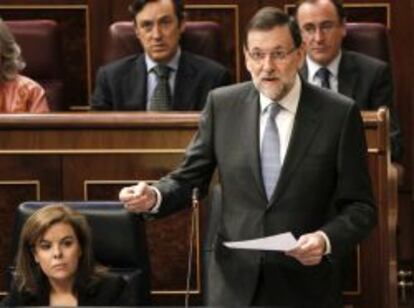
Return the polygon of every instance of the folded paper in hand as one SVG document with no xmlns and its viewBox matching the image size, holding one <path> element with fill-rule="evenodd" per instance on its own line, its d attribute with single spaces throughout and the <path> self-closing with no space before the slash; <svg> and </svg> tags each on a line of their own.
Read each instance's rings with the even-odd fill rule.
<svg viewBox="0 0 414 308">
<path fill-rule="evenodd" d="M 225 242 L 223 243 L 226 247 L 236 249 L 266 250 L 273 251 L 288 251 L 293 249 L 297 246 L 297 242 L 292 233 L 291 232 L 283 233 L 271 236 L 249 240 L 241 241 Z"/>
</svg>

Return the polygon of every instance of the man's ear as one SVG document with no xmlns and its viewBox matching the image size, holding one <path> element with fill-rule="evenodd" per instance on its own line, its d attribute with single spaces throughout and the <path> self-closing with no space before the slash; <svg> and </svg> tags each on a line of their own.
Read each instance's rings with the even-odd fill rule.
<svg viewBox="0 0 414 308">
<path fill-rule="evenodd" d="M 180 32 L 182 34 L 184 33 L 186 26 L 186 22 L 187 20 L 184 16 L 183 18 L 179 24 Z"/>
<path fill-rule="evenodd" d="M 139 30 L 138 29 L 136 24 L 134 22 L 134 29 L 135 35 L 138 40 L 140 40 Z"/>
<path fill-rule="evenodd" d="M 306 56 L 306 48 L 305 43 L 302 42 L 300 46 L 297 49 L 299 60 L 298 67 L 300 70 L 304 64 L 304 63 Z"/>
<path fill-rule="evenodd" d="M 134 17 L 133 22 L 134 29 L 135 35 L 136 36 L 139 41 L 140 39 L 139 31 L 138 27 L 138 23 L 137 22 L 136 17 Z"/>
<path fill-rule="evenodd" d="M 243 51 L 245 58 L 248 52 L 247 46 L 243 44 Z"/>
<path fill-rule="evenodd" d="M 347 22 L 346 18 L 343 18 L 341 26 L 342 26 L 342 38 L 343 38 L 347 35 L 346 22 Z"/>
</svg>

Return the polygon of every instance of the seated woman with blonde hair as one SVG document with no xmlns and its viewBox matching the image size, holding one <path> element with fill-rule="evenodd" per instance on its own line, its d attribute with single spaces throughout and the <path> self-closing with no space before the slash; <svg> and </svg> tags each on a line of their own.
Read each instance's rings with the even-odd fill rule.
<svg viewBox="0 0 414 308">
<path fill-rule="evenodd" d="M 21 56 L 21 51 L 12 34 L 5 23 L 0 18 L 0 112 L 5 113 L 29 112 L 36 113 L 48 112 L 49 109 L 44 90 L 37 82 L 18 73 L 26 66 Z"/>
<path fill-rule="evenodd" d="M 134 306 L 139 304 L 129 292 L 133 292 L 123 277 L 109 274 L 95 266 L 91 246 L 90 230 L 85 217 L 69 207 L 59 204 L 52 204 L 39 209 L 29 217 L 23 227 L 20 237 L 13 283 L 10 293 L 4 300 L 2 304 L 8 306 Z"/>
</svg>

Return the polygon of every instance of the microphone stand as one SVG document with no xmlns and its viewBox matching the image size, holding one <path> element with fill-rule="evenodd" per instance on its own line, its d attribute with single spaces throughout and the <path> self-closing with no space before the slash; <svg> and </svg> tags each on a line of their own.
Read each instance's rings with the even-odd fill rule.
<svg viewBox="0 0 414 308">
<path fill-rule="evenodd" d="M 189 300 L 191 292 L 190 289 L 191 285 L 192 267 L 192 262 L 194 251 L 194 243 L 195 241 L 199 242 L 199 191 L 197 187 L 192 190 L 192 196 L 191 217 L 191 221 L 189 241 L 189 251 L 187 263 L 186 287 L 185 300 L 185 308 L 189 308 Z M 199 255 L 199 251 L 197 251 L 197 255 Z"/>
</svg>

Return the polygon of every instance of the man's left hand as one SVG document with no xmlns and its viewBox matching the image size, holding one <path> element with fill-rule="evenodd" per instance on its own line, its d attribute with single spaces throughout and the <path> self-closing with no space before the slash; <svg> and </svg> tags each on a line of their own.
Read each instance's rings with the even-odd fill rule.
<svg viewBox="0 0 414 308">
<path fill-rule="evenodd" d="M 317 232 L 305 234 L 301 236 L 298 240 L 298 246 L 294 249 L 290 251 L 286 252 L 286 255 L 293 257 L 299 261 L 302 264 L 306 266 L 318 265 L 321 261 L 326 249 L 326 243 L 324 238 L 320 231 Z"/>
</svg>

